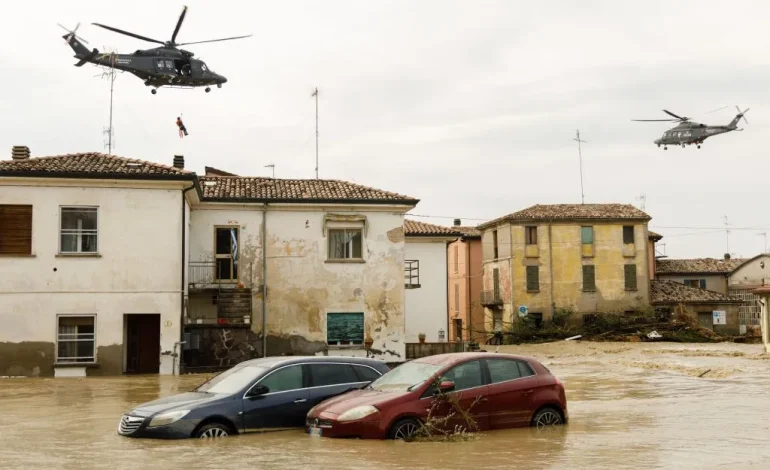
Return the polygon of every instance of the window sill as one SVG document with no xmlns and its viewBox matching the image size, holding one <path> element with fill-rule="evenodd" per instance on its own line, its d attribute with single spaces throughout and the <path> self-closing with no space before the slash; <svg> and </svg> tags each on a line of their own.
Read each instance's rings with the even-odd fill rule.
<svg viewBox="0 0 770 470">
<path fill-rule="evenodd" d="M 596 290 L 594 289 L 583 289 L 582 292 L 587 293 L 596 293 Z"/>
<path fill-rule="evenodd" d="M 534 294 L 539 293 L 540 293 L 539 289 L 535 290 L 532 290 L 528 289 L 527 292 L 528 293 Z"/>
<path fill-rule="evenodd" d="M 78 367 L 95 368 L 99 368 L 100 364 L 97 362 L 57 362 L 53 365 L 54 367 L 71 368 Z"/>
<path fill-rule="evenodd" d="M 32 258 L 36 257 L 36 254 L 0 254 L 0 258 Z"/>
<path fill-rule="evenodd" d="M 328 259 L 324 261 L 326 262 L 324 263 L 342 264 L 358 264 L 365 263 L 365 259 Z"/>
<path fill-rule="evenodd" d="M 366 350 L 365 346 L 363 344 L 359 345 L 328 345 L 328 349 L 331 350 Z"/>
<path fill-rule="evenodd" d="M 76 257 L 94 258 L 98 258 L 102 257 L 102 255 L 98 253 L 59 253 L 55 256 L 60 258 L 63 257 L 68 258 L 66 257 L 71 257 L 78 258 Z"/>
<path fill-rule="evenodd" d="M 626 288 L 625 291 L 628 292 L 636 292 L 639 290 L 636 288 Z"/>
</svg>

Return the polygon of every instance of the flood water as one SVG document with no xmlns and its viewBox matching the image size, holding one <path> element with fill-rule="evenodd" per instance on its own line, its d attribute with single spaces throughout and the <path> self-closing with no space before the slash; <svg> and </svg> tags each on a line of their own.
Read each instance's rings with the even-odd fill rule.
<svg viewBox="0 0 770 470">
<path fill-rule="evenodd" d="M 437 443 L 409 443 L 389 441 L 341 440 L 311 437 L 300 430 L 236 436 L 215 440 L 196 439 L 169 441 L 124 438 L 115 433 L 121 414 L 136 404 L 189 389 L 204 380 L 206 376 L 49 379 L 0 379 L 0 468 L 15 469 L 191 469 L 195 468 L 320 469 L 521 469 L 722 468 L 770 468 L 770 358 L 759 345 L 717 344 L 681 345 L 661 343 L 594 343 L 562 342 L 539 345 L 501 347 L 499 351 L 527 354 L 542 360 L 566 385 L 571 423 L 548 432 L 525 429 L 488 432 L 469 442 Z"/>
</svg>

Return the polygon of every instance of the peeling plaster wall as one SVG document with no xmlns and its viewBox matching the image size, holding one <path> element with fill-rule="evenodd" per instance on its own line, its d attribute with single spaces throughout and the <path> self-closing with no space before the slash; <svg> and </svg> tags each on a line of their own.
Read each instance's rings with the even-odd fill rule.
<svg viewBox="0 0 770 470">
<path fill-rule="evenodd" d="M 770 255 L 761 255 L 756 258 L 746 262 L 729 275 L 729 285 L 731 289 L 736 289 L 747 288 L 753 286 L 760 286 L 770 284 Z M 764 268 L 761 266 L 764 262 Z"/>
<path fill-rule="evenodd" d="M 0 180 L 0 202 L 11 204 L 32 204 L 32 257 L 0 257 L 0 369 L 0 375 L 52 376 L 57 338 L 57 314 L 96 314 L 96 360 L 100 367 L 87 370 L 88 375 L 118 375 L 123 373 L 124 314 L 137 313 L 161 314 L 161 351 L 171 351 L 179 336 L 181 257 L 181 189 L 162 189 L 157 186 L 133 189 L 124 187 L 127 182 L 91 181 L 69 182 L 57 179 L 48 181 L 45 186 L 24 182 L 22 186 L 9 186 Z M 98 257 L 58 257 L 59 239 L 60 205 L 83 205 L 98 206 Z M 160 354 L 160 374 L 172 374 L 173 357 Z"/>
<path fill-rule="evenodd" d="M 439 330 L 443 330 L 445 342 L 448 336 L 447 316 L 448 312 L 447 297 L 447 240 L 427 241 L 418 237 L 407 237 L 405 245 L 405 260 L 419 260 L 419 278 L 420 288 L 414 289 L 406 289 L 406 342 L 419 342 L 418 333 L 425 333 L 427 342 L 439 342 Z M 454 307 L 454 290 L 449 290 L 449 296 Z M 461 299 L 466 298 L 461 291 Z"/>
<path fill-rule="evenodd" d="M 294 354 L 367 355 L 363 346 L 341 349 L 329 349 L 326 340 L 326 316 L 328 312 L 363 312 L 365 317 L 365 332 L 373 338 L 375 357 L 390 361 L 401 361 L 405 358 L 404 287 L 404 258 L 403 213 L 355 211 L 355 207 L 342 210 L 320 207 L 315 210 L 287 210 L 270 206 L 267 213 L 267 355 Z M 193 207 L 190 260 L 206 261 L 214 254 L 214 225 L 240 225 L 240 263 L 244 266 L 253 260 L 253 310 L 252 329 L 261 339 L 262 319 L 262 294 L 258 287 L 262 281 L 261 206 L 219 205 L 208 203 Z M 328 239 L 323 230 L 325 214 L 366 215 L 367 225 L 363 246 L 364 262 L 327 262 Z M 328 227 L 359 226 L 357 222 L 328 222 Z"/>
</svg>

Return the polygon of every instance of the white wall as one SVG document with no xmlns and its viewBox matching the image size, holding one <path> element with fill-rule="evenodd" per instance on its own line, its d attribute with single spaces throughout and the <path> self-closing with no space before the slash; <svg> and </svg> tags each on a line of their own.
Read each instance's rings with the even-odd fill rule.
<svg viewBox="0 0 770 470">
<path fill-rule="evenodd" d="M 289 352 L 297 354 L 316 354 L 326 349 L 326 316 L 328 312 L 364 312 L 365 330 L 374 340 L 373 348 L 380 359 L 397 361 L 405 359 L 404 332 L 403 213 L 368 210 L 356 211 L 354 207 L 337 208 L 316 206 L 302 210 L 271 206 L 267 213 L 267 306 L 268 356 Z M 253 288 L 259 286 L 262 276 L 261 207 L 204 203 L 193 207 L 190 259 L 194 261 L 211 259 L 214 251 L 214 225 L 239 225 L 241 236 L 239 251 L 242 270 L 253 262 Z M 328 239 L 323 230 L 325 214 L 364 215 L 368 221 L 363 247 L 364 263 L 327 262 Z M 262 332 L 261 292 L 255 291 L 253 299 L 253 331 Z M 331 349 L 328 354 L 366 355 L 362 346 L 342 349 Z M 328 222 L 327 227 L 359 226 L 358 222 L 335 222 Z"/>
<path fill-rule="evenodd" d="M 97 314 L 96 331 L 97 362 L 104 362 L 96 372 L 102 374 L 121 374 L 123 367 L 123 315 L 131 313 L 161 314 L 161 351 L 172 351 L 180 332 L 181 272 L 181 214 L 182 208 L 181 189 L 170 189 L 183 183 L 169 183 L 162 187 L 160 183 L 118 182 L 50 179 L 41 187 L 28 178 L 10 187 L 9 180 L 0 181 L 0 202 L 10 204 L 33 204 L 32 257 L 0 257 L 0 346 L 0 375 L 17 361 L 30 361 L 12 356 L 12 352 L 36 347 L 49 356 L 56 341 L 56 315 L 68 313 Z M 98 206 L 98 257 L 58 256 L 60 205 L 83 205 Z M 51 375 L 54 357 L 40 358 L 40 364 L 17 364 L 26 370 L 38 367 L 41 375 Z M 160 374 L 172 373 L 172 356 L 161 354 Z M 139 183 L 145 189 L 131 189 L 122 186 Z"/>
<path fill-rule="evenodd" d="M 417 342 L 419 333 L 425 333 L 427 342 L 439 342 L 438 333 L 440 329 L 444 331 L 444 341 L 448 340 L 447 307 L 447 255 L 446 240 L 428 241 L 420 237 L 407 237 L 405 247 L 405 260 L 419 260 L 419 281 L 422 287 L 415 289 L 406 289 L 406 342 Z"/>
</svg>

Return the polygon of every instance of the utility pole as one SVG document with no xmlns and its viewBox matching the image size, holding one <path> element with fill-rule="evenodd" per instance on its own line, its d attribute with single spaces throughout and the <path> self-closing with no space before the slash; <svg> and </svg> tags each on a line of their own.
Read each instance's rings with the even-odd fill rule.
<svg viewBox="0 0 770 470">
<path fill-rule="evenodd" d="M 587 142 L 580 139 L 579 128 L 576 132 L 576 138 L 572 140 L 578 141 L 579 156 L 580 162 L 580 172 L 581 194 L 581 204 L 584 204 L 584 195 L 583 182 L 582 161 L 582 157 L 581 142 Z"/>
<path fill-rule="evenodd" d="M 729 254 L 729 235 L 730 231 L 728 227 L 729 226 L 727 214 L 723 216 L 724 221 L 726 237 L 726 254 Z"/>
<path fill-rule="evenodd" d="M 318 158 L 318 134 L 319 136 L 318 127 L 318 88 L 316 87 L 314 91 L 310 97 L 315 97 L 315 112 L 316 110 L 315 119 L 315 123 L 316 145 L 316 163 L 315 167 L 316 179 L 318 179 L 319 177 L 318 169 L 319 171 Z"/>
<path fill-rule="evenodd" d="M 767 253 L 768 252 L 767 247 L 767 233 L 765 232 L 763 232 L 758 234 L 759 236 L 763 236 L 764 238 L 764 249 L 763 253 Z"/>
<path fill-rule="evenodd" d="M 101 77 L 103 78 L 107 77 L 110 82 L 110 101 L 109 122 L 109 126 L 102 132 L 107 135 L 107 141 L 104 145 L 108 147 L 108 154 L 112 155 L 112 150 L 114 146 L 113 135 L 114 137 L 113 120 L 113 98 L 115 75 L 114 63 L 115 57 L 115 52 L 110 50 L 105 52 L 102 56 L 103 59 L 108 54 L 110 58 L 110 68 L 105 67 Z"/>
<path fill-rule="evenodd" d="M 272 168 L 272 177 L 274 180 L 275 176 L 275 164 L 268 164 L 270 165 L 265 165 L 265 167 L 270 168 Z"/>
</svg>

